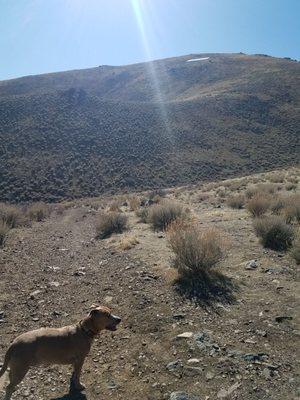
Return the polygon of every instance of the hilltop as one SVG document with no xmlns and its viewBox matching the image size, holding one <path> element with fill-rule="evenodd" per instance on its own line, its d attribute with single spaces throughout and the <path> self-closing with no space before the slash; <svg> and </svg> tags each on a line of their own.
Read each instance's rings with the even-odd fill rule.
<svg viewBox="0 0 300 400">
<path fill-rule="evenodd" d="M 53 202 L 68 198 L 74 198 L 186 184 L 247 174 L 292 165 L 299 162 L 299 119 L 300 67 L 297 61 L 257 55 L 233 54 L 195 54 L 186 56 L 126 66 L 100 66 L 96 68 L 33 76 L 0 82 L 0 197 L 2 201 L 20 202 L 41 200 Z"/>
</svg>

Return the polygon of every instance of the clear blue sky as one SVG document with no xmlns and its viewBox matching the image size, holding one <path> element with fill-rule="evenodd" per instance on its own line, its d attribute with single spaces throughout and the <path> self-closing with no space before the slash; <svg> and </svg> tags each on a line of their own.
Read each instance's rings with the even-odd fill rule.
<svg viewBox="0 0 300 400">
<path fill-rule="evenodd" d="M 104 64 L 113 65 L 127 64 L 147 60 L 194 53 L 209 52 L 230 52 L 261 53 L 284 57 L 300 59 L 300 0 L 0 0 L 0 80 L 32 74 L 91 67 Z"/>
</svg>

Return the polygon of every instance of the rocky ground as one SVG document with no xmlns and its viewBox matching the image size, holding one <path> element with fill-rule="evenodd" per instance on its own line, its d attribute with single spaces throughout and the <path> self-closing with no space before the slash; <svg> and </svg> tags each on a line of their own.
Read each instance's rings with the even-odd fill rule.
<svg viewBox="0 0 300 400">
<path fill-rule="evenodd" d="M 74 399 L 170 400 L 259 399 L 285 400 L 297 398 L 297 380 L 300 374 L 297 359 L 300 332 L 297 327 L 296 306 L 299 302 L 295 262 L 286 254 L 263 249 L 253 231 L 251 219 L 245 209 L 234 210 L 227 207 L 222 199 L 222 183 L 208 187 L 170 190 L 168 196 L 185 205 L 202 226 L 215 226 L 225 233 L 228 243 L 227 256 L 218 268 L 225 278 L 216 283 L 218 290 L 192 301 L 179 294 L 172 284 L 171 252 L 164 233 L 154 233 L 147 224 L 139 223 L 133 212 L 126 205 L 121 209 L 129 216 L 130 230 L 122 235 L 115 235 L 105 240 L 95 240 L 96 203 L 102 199 L 80 201 L 70 204 L 62 211 L 52 213 L 51 217 L 40 223 L 34 223 L 31 227 L 12 230 L 4 248 L 0 252 L 0 359 L 3 360 L 6 349 L 13 338 L 22 332 L 42 326 L 60 326 L 78 322 L 94 302 L 110 306 L 124 320 L 116 333 L 104 332 L 95 342 L 85 364 L 82 380 L 88 389 L 76 397 L 68 395 L 70 368 L 58 366 L 30 370 L 13 398 L 61 400 Z M 135 244 L 127 250 L 123 243 L 134 238 Z M 205 190 L 208 198 L 199 200 Z"/>
</svg>

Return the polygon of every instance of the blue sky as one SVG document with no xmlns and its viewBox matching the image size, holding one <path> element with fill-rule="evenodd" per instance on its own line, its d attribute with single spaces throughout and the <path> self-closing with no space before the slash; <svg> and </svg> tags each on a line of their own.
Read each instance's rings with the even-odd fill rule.
<svg viewBox="0 0 300 400">
<path fill-rule="evenodd" d="M 97 66 L 102 64 L 113 65 L 128 64 L 147 60 L 201 52 L 229 52 L 264 53 L 276 56 L 300 59 L 300 0 L 0 0 L 0 80 L 33 74 Z"/>
</svg>

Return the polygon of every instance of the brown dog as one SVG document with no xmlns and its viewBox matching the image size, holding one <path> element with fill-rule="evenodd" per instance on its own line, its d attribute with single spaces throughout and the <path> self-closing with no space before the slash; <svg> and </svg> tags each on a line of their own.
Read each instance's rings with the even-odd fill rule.
<svg viewBox="0 0 300 400">
<path fill-rule="evenodd" d="M 5 356 L 4 364 L 0 372 L 0 378 L 9 366 L 10 370 L 9 374 L 10 382 L 7 387 L 5 400 L 9 400 L 18 385 L 24 377 L 31 366 L 58 364 L 72 364 L 74 369 L 71 379 L 71 389 L 81 391 L 85 388 L 80 382 L 80 377 L 81 371 L 84 361 L 90 350 L 94 337 L 101 331 L 105 329 L 112 331 L 117 330 L 117 325 L 121 322 L 120 318 L 112 314 L 107 307 L 97 306 L 91 310 L 88 316 L 75 325 L 67 326 L 60 328 L 43 328 L 25 333 L 16 338 L 9 348 Z"/>
</svg>

